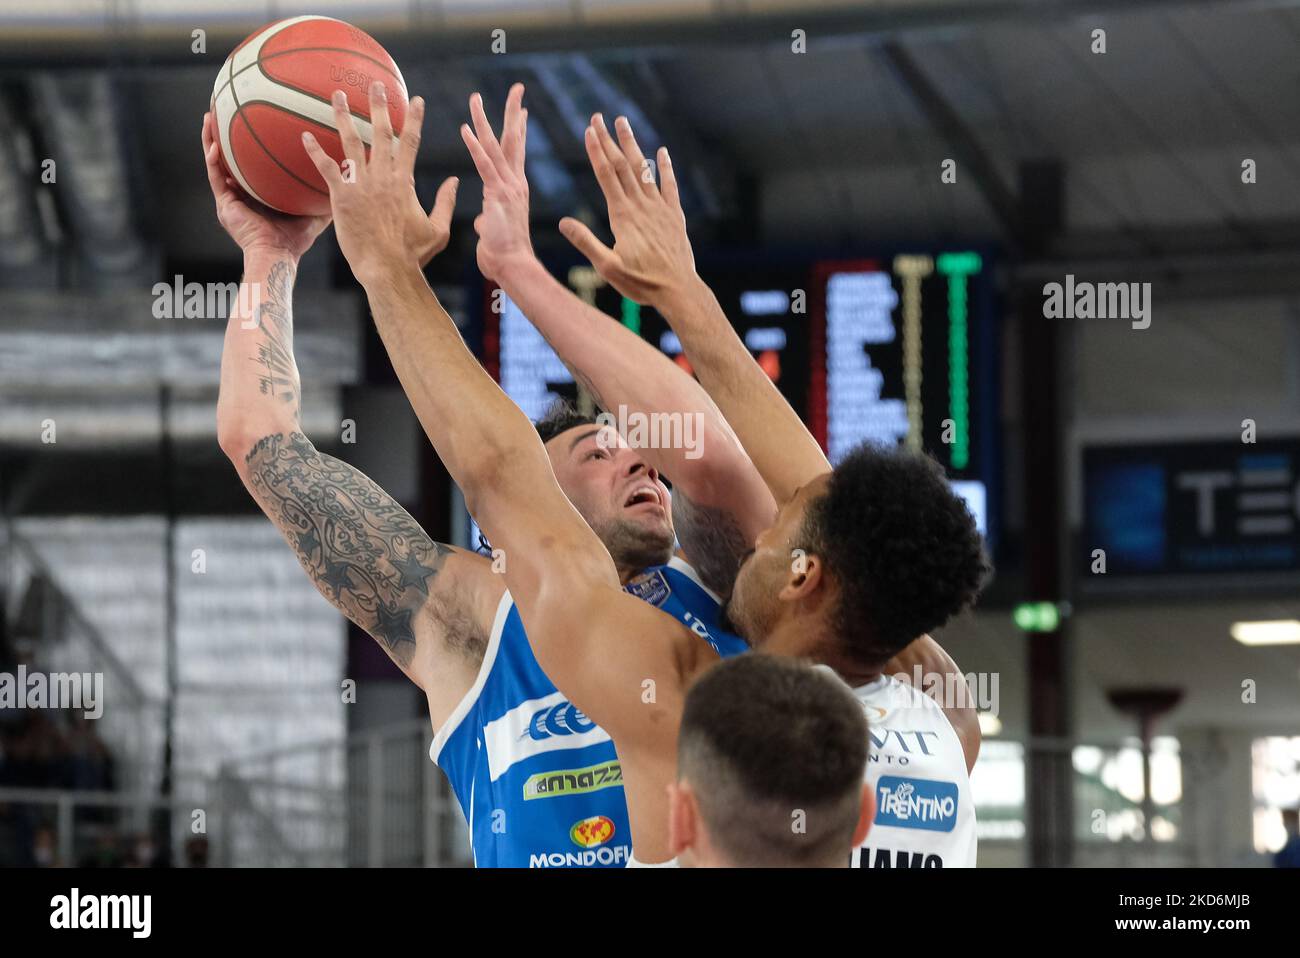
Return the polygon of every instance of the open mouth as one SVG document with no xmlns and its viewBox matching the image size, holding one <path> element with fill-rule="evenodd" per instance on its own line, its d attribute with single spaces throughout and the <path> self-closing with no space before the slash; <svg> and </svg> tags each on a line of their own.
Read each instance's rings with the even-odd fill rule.
<svg viewBox="0 0 1300 958">
<path fill-rule="evenodd" d="M 637 486 L 630 491 L 624 503 L 624 508 L 630 508 L 640 505 L 651 504 L 662 507 L 662 500 L 658 489 L 651 485 L 646 484 Z"/>
</svg>

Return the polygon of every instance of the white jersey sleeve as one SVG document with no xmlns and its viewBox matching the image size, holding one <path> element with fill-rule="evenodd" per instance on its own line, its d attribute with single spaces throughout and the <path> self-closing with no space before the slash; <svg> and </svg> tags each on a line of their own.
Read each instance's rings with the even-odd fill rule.
<svg viewBox="0 0 1300 958">
<path fill-rule="evenodd" d="M 625 867 L 630 868 L 676 868 L 680 867 L 679 860 L 675 857 L 663 862 L 655 863 L 644 863 L 637 860 L 634 855 L 629 855 Z"/>
<path fill-rule="evenodd" d="M 976 818 L 965 755 L 961 741 L 939 704 L 911 685 L 889 676 L 883 676 L 852 691 L 864 708 L 869 724 L 869 756 L 865 782 L 871 784 L 878 809 L 863 847 L 853 850 L 853 867 L 975 867 L 977 846 Z"/>
</svg>

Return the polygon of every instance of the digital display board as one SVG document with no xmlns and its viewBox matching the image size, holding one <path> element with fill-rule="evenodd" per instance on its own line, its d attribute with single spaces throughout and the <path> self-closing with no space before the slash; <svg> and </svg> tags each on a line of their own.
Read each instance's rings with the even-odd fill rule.
<svg viewBox="0 0 1300 958">
<path fill-rule="evenodd" d="M 1084 526 L 1080 539 L 1081 569 L 1091 570 L 1097 560 L 1096 549 L 1104 553 L 1106 575 L 1226 573 L 1300 569 L 1300 438 L 1251 443 L 1215 442 L 1085 448 L 1083 456 Z"/>
<path fill-rule="evenodd" d="M 984 479 L 981 461 L 991 440 L 993 383 L 987 380 L 991 357 L 976 354 L 989 346 L 994 321 L 982 256 L 972 252 L 897 255 L 885 265 L 880 261 L 819 262 L 815 267 L 818 314 L 813 328 L 824 328 L 825 415 L 820 436 L 833 463 L 860 442 L 901 443 L 931 452 L 945 465 L 951 478 L 972 481 Z"/>
<path fill-rule="evenodd" d="M 997 492 L 997 317 L 988 257 L 970 250 L 901 253 L 860 259 L 735 254 L 698 260 L 697 268 L 755 358 L 835 462 L 860 442 L 901 443 L 929 452 L 941 462 L 988 538 L 994 538 Z M 483 295 L 483 362 L 530 418 L 538 419 L 557 396 L 579 401 L 579 389 L 562 363 L 508 296 L 488 285 Z M 624 324 L 691 372 L 675 334 L 655 311 L 625 299 L 587 266 L 550 266 L 583 299 Z"/>
<path fill-rule="evenodd" d="M 755 357 L 802 418 L 807 418 L 810 364 L 807 318 L 791 311 L 791 291 L 806 284 L 807 270 L 799 268 L 756 276 L 753 269 L 718 268 L 709 275 L 708 282 L 728 316 Z M 562 362 L 509 297 L 490 288 L 485 301 L 490 315 L 485 317 L 484 362 L 508 394 L 531 419 L 537 420 L 557 397 L 578 400 L 578 387 Z M 591 268 L 579 266 L 562 273 L 576 293 L 653 344 L 688 371 L 692 371 L 676 337 L 664 319 L 654 311 L 625 298 L 602 281 Z"/>
</svg>

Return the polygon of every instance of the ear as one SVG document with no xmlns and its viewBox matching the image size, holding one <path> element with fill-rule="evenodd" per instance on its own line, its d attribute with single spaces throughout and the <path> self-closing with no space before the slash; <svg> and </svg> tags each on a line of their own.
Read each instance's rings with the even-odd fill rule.
<svg viewBox="0 0 1300 958">
<path fill-rule="evenodd" d="M 853 835 L 853 847 L 860 847 L 865 840 L 875 816 L 876 806 L 873 787 L 868 784 L 863 786 L 859 819 Z"/>
<path fill-rule="evenodd" d="M 680 856 L 682 852 L 695 846 L 697 840 L 698 818 L 698 811 L 690 785 L 684 782 L 670 783 L 667 787 L 669 803 L 669 837 L 671 853 L 675 857 Z"/>
<path fill-rule="evenodd" d="M 820 556 L 805 553 L 801 550 L 791 557 L 790 572 L 778 595 L 779 599 L 790 602 L 811 598 L 822 585 L 825 580 L 825 566 Z"/>
</svg>

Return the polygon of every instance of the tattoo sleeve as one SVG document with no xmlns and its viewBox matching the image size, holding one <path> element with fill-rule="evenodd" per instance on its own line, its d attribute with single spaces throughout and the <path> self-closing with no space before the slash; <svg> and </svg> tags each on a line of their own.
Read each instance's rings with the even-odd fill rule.
<svg viewBox="0 0 1300 958">
<path fill-rule="evenodd" d="M 674 487 L 672 503 L 674 525 L 683 549 L 703 581 L 710 589 L 725 600 L 730 595 L 743 557 L 750 547 L 734 515 L 725 509 L 698 505 L 688 498 L 678 487 Z"/>
<path fill-rule="evenodd" d="M 359 470 L 316 449 L 302 433 L 274 434 L 260 439 L 246 457 L 248 483 L 255 499 L 284 535 L 320 592 L 360 627 L 372 635 L 399 666 L 407 669 L 415 656 L 417 627 L 421 614 L 433 615 L 449 648 L 477 662 L 486 646 L 486 633 L 462 604 L 437 585 L 445 563 L 455 549 L 432 540 L 401 506 Z"/>
<path fill-rule="evenodd" d="M 256 312 L 256 326 L 264 333 L 254 361 L 262 367 L 259 379 L 261 394 L 281 400 L 292 409 L 295 423 L 300 422 L 299 390 L 298 374 L 292 350 L 292 315 L 291 296 L 295 270 L 291 263 L 280 261 L 272 267 L 266 281 L 266 295 Z"/>
</svg>

